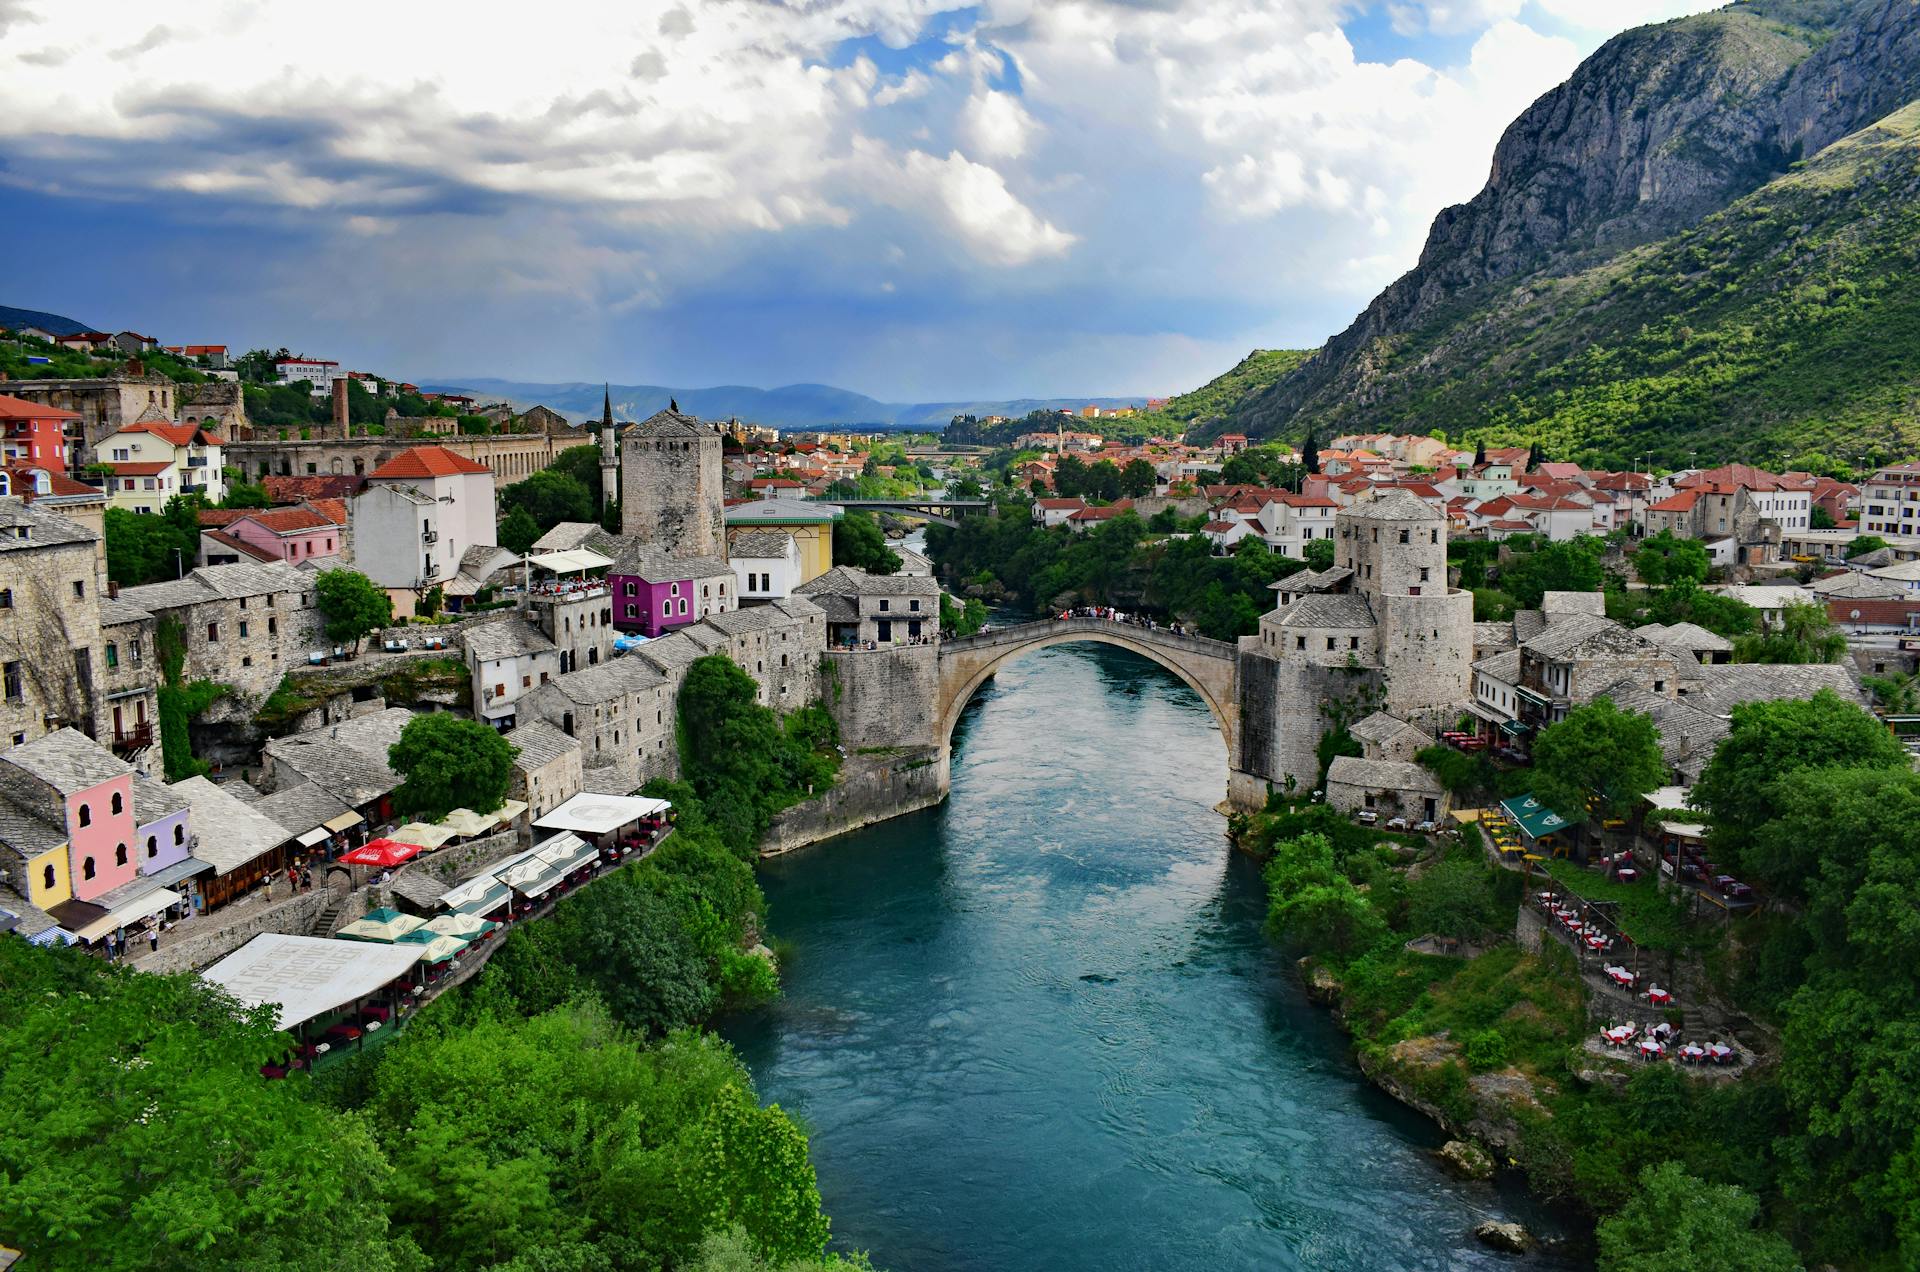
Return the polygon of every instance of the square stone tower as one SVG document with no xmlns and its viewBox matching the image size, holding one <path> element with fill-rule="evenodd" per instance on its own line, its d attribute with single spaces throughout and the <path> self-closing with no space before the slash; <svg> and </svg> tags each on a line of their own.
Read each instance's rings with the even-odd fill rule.
<svg viewBox="0 0 1920 1272">
<path fill-rule="evenodd" d="M 1450 709 L 1463 705 L 1469 696 L 1473 630 L 1471 593 L 1447 586 L 1446 525 L 1443 515 L 1407 490 L 1389 489 L 1342 512 L 1338 518 L 1337 561 L 1353 570 L 1352 587 L 1368 597 L 1378 622 L 1378 660 L 1388 678 L 1387 710 L 1401 716 L 1427 709 Z"/>
<path fill-rule="evenodd" d="M 722 440 L 718 432 L 692 416 L 679 412 L 676 404 L 625 430 L 621 437 L 620 454 L 621 528 L 624 534 L 657 546 L 676 557 L 725 555 Z"/>
</svg>

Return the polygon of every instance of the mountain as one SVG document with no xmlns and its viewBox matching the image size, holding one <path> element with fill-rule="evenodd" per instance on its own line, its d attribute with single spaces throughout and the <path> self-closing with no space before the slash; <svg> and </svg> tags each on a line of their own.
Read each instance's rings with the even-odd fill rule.
<svg viewBox="0 0 1920 1272">
<path fill-rule="evenodd" d="M 1418 263 L 1299 369 L 1241 403 L 1231 421 L 1259 436 L 1401 428 L 1540 442 L 1552 455 L 1623 463 L 1641 454 L 1671 464 L 1689 455 L 1791 461 L 1825 447 L 1834 458 L 1904 453 L 1920 440 L 1920 299 L 1914 209 L 1920 150 L 1908 104 L 1920 96 L 1920 7 L 1911 0 L 1744 0 L 1723 10 L 1631 31 L 1610 41 L 1507 128 L 1481 193 L 1437 216 Z"/>
<path fill-rule="evenodd" d="M 0 306 L 0 327 L 12 331 L 34 326 L 57 336 L 95 330 L 89 325 L 70 318 L 48 312 L 4 306 Z"/>
<path fill-rule="evenodd" d="M 957 414 L 1022 415 L 1032 410 L 1065 407 L 1139 405 L 1143 398 L 1025 399 L 1002 401 L 915 403 L 888 403 L 828 385 L 798 384 L 769 389 L 744 386 L 681 388 L 647 385 L 611 385 L 610 390 L 617 418 L 642 419 L 676 400 L 682 409 L 710 420 L 737 417 L 752 423 L 791 429 L 841 425 L 941 429 Z M 530 383 L 488 378 L 454 380 L 422 386 L 433 391 L 466 393 L 483 399 L 509 401 L 521 408 L 542 403 L 577 420 L 598 419 L 603 407 L 603 385 L 596 383 Z"/>
</svg>

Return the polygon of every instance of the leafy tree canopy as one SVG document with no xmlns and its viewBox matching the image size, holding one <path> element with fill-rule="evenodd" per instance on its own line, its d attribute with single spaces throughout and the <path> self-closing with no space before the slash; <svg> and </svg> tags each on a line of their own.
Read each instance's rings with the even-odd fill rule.
<svg viewBox="0 0 1920 1272">
<path fill-rule="evenodd" d="M 1599 1272 L 1695 1272 L 1702 1268 L 1740 1269 L 1744 1272 L 1796 1272 L 1801 1266 L 1791 1247 L 1778 1236 L 1753 1228 L 1760 1211 L 1758 1199 L 1736 1186 L 1708 1183 L 1689 1174 L 1680 1162 L 1670 1161 L 1644 1169 L 1632 1199 L 1615 1215 L 1602 1222 L 1598 1228 Z"/>
<path fill-rule="evenodd" d="M 589 522 L 595 520 L 596 503 L 590 487 L 574 476 L 549 466 L 502 490 L 498 500 L 504 511 L 525 510 L 544 533 L 562 522 Z M 590 453 L 593 448 L 582 446 L 573 450 Z"/>
<path fill-rule="evenodd" d="M 1699 540 L 1677 538 L 1668 530 L 1662 529 L 1658 534 L 1648 537 L 1633 555 L 1634 568 L 1643 582 L 1656 586 L 1686 580 L 1696 583 L 1705 581 L 1711 569 L 1710 559 L 1704 545 Z"/>
<path fill-rule="evenodd" d="M 1649 716 L 1619 709 L 1609 698 L 1601 697 L 1569 711 L 1565 718 L 1542 731 L 1535 743 L 1533 768 L 1535 796 L 1571 823 L 1584 822 L 1594 806 L 1601 816 L 1618 817 L 1630 814 L 1643 795 L 1663 785 L 1668 771 L 1660 749 L 1658 732 Z"/>
<path fill-rule="evenodd" d="M 325 621 L 325 634 L 330 641 L 351 641 L 357 651 L 360 643 L 368 634 L 392 624 L 392 603 L 386 592 L 361 572 L 343 568 L 320 571 L 315 582 L 316 601 Z"/>
<path fill-rule="evenodd" d="M 467 808 L 481 814 L 497 810 L 504 802 L 517 750 L 495 730 L 480 722 L 437 712 L 412 718 L 388 752 L 388 765 L 405 780 L 392 797 L 397 808 L 435 821 L 456 808 Z"/>
<path fill-rule="evenodd" d="M 888 545 L 884 534 L 873 517 L 861 510 L 849 510 L 833 525 L 832 538 L 833 561 L 839 565 L 849 565 L 877 575 L 893 575 L 902 567 L 900 557 Z"/>
</svg>

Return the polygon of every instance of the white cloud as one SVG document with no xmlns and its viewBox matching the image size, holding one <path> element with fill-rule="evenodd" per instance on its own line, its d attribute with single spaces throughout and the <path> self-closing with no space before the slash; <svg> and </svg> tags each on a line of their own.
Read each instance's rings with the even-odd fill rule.
<svg viewBox="0 0 1920 1272">
<path fill-rule="evenodd" d="M 1075 237 L 1039 217 L 1012 195 L 999 171 L 971 161 L 955 150 L 942 160 L 922 151 L 911 151 L 901 165 L 896 200 L 901 206 L 920 207 L 942 218 L 978 259 L 1005 266 L 1015 266 L 1065 253 L 1075 242 Z"/>
<path fill-rule="evenodd" d="M 1003 159 L 1018 158 L 1026 152 L 1030 138 L 1037 126 L 1016 97 L 1005 91 L 982 89 L 970 98 L 961 118 L 961 133 L 972 153 L 985 159 Z"/>
<path fill-rule="evenodd" d="M 1594 32 L 1616 32 L 1644 24 L 1663 21 L 1725 7 L 1725 0 L 1536 0 L 1544 11 L 1571 26 Z"/>
<path fill-rule="evenodd" d="M 1394 29 L 1402 35 L 1412 36 L 1427 32 L 1455 34 L 1481 29 L 1493 22 L 1518 18 L 1527 0 L 1409 0 L 1389 4 L 1389 11 Z"/>
</svg>

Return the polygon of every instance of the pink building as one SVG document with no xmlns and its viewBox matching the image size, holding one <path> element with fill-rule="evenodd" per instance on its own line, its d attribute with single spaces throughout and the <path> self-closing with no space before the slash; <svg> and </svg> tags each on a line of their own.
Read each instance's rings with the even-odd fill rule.
<svg viewBox="0 0 1920 1272">
<path fill-rule="evenodd" d="M 225 533 L 289 563 L 339 556 L 343 527 L 310 506 L 303 505 L 253 511 L 231 521 L 224 527 Z"/>
<path fill-rule="evenodd" d="M 71 728 L 64 728 L 0 753 L 0 789 L 28 810 L 67 829 L 73 897 L 88 902 L 137 878 L 138 870 L 131 767 L 87 736 Z"/>
</svg>

